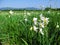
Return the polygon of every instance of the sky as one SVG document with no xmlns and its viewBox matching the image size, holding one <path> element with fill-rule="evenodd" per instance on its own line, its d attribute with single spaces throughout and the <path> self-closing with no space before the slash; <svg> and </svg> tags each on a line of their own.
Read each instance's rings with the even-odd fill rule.
<svg viewBox="0 0 60 45">
<path fill-rule="evenodd" d="M 51 1 L 47 0 L 0 0 L 0 8 L 5 7 L 9 7 L 18 8 L 22 8 L 31 7 L 40 8 L 41 6 L 48 7 L 51 5 L 52 8 L 60 8 L 60 0 L 49 0 Z"/>
</svg>

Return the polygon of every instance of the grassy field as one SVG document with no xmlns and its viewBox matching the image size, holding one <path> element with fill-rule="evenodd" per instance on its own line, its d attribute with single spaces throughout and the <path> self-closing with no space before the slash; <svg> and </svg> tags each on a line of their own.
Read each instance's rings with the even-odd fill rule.
<svg viewBox="0 0 60 45">
<path fill-rule="evenodd" d="M 12 13 L 9 13 L 9 11 L 0 11 L 0 43 L 2 43 L 2 45 L 60 45 L 60 11 L 53 11 L 49 10 L 51 11 L 11 11 L 14 13 L 10 14 Z M 42 22 L 42 26 L 41 24 Z M 38 24 L 35 24 L 36 23 Z"/>
</svg>

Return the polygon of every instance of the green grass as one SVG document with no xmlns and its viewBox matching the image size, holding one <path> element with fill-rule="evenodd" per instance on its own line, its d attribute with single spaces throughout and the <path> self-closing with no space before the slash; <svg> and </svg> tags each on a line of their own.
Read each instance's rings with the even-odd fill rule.
<svg viewBox="0 0 60 45">
<path fill-rule="evenodd" d="M 32 14 L 31 15 L 28 15 L 26 14 L 26 16 L 24 15 L 24 11 L 13 11 L 15 13 L 12 15 L 9 14 L 9 11 L 2 11 L 0 12 L 0 41 L 3 45 L 60 45 L 60 27 L 59 28 L 56 28 L 56 26 L 58 21 L 58 24 L 60 26 L 60 14 L 57 13 L 60 13 L 60 11 L 52 11 L 49 13 L 47 11 L 26 11 Z M 36 33 L 33 29 L 31 32 L 30 27 L 32 27 L 33 26 L 33 19 L 34 17 L 37 17 L 39 21 L 40 20 L 39 16 L 42 13 L 44 16 L 49 18 L 49 24 L 47 25 L 48 26 L 43 29 L 44 32 L 44 36 L 43 35 L 41 35 L 41 33 L 38 32 Z M 28 19 L 26 23 L 24 19 L 27 18 Z M 9 17 L 9 16 L 11 16 Z M 33 12 L 33 13 L 32 13 Z"/>
</svg>

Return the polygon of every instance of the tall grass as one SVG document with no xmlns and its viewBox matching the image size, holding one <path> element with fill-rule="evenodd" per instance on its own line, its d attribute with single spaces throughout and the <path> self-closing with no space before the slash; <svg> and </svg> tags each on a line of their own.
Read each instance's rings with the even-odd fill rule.
<svg viewBox="0 0 60 45">
<path fill-rule="evenodd" d="M 59 26 L 60 26 L 60 14 L 57 13 L 60 13 L 60 12 L 57 11 L 55 12 L 55 11 L 52 11 L 49 13 L 47 11 L 43 11 L 43 12 L 40 11 L 33 11 L 33 13 L 31 13 L 32 11 L 29 12 L 29 13 L 31 13 L 29 16 L 27 13 L 25 16 L 23 11 L 22 12 L 18 12 L 18 11 L 14 13 L 13 15 L 10 15 L 8 11 L 7 12 L 2 12 L 0 13 L 0 43 L 2 43 L 3 45 L 60 45 L 60 27 L 57 28 L 56 26 L 57 26 L 57 22 Z M 30 28 L 33 26 L 33 19 L 35 17 L 39 19 L 40 19 L 39 16 L 42 13 L 44 16 L 49 18 L 49 23 L 48 23 L 47 27 L 44 28 L 43 31 L 44 31 L 44 35 L 41 35 L 41 33 L 40 32 L 35 32 L 34 29 L 30 30 Z M 27 18 L 27 21 L 25 21 L 25 18 Z M 9 17 L 9 16 L 11 16 Z M 28 12 L 28 11 L 27 12 Z"/>
</svg>

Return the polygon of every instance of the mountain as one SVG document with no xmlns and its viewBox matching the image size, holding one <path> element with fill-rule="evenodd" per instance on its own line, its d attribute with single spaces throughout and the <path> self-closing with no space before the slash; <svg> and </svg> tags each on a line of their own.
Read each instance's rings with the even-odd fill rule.
<svg viewBox="0 0 60 45">
<path fill-rule="evenodd" d="M 14 10 L 16 8 L 6 7 L 2 7 L 4 8 L 0 8 L 0 10 Z"/>
<path fill-rule="evenodd" d="M 38 8 L 31 7 L 23 8 L 18 8 L 6 7 L 2 7 L 4 8 L 0 8 L 0 10 L 41 10 Z"/>
<path fill-rule="evenodd" d="M 38 8 L 30 7 L 28 7 L 24 9 L 28 10 L 41 10 Z"/>
</svg>

